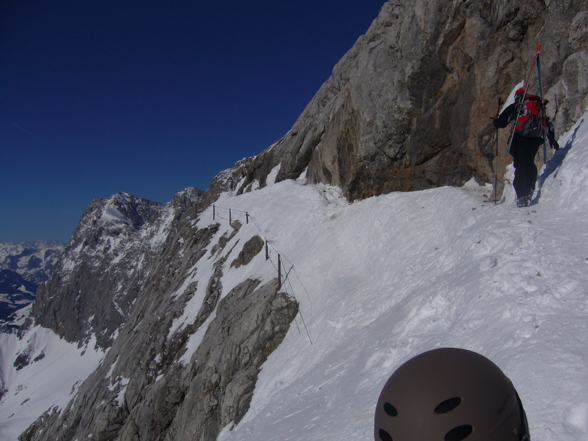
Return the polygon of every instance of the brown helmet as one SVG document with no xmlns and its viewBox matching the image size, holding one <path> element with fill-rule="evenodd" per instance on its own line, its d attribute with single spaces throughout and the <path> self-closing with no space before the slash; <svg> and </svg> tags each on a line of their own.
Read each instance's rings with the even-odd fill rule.
<svg viewBox="0 0 588 441">
<path fill-rule="evenodd" d="M 374 436 L 376 441 L 515 441 L 530 440 L 524 410 L 513 384 L 495 364 L 480 354 L 466 350 L 454 348 L 442 348 L 429 351 L 412 358 L 397 369 L 388 380 L 382 390 L 376 407 Z"/>
</svg>

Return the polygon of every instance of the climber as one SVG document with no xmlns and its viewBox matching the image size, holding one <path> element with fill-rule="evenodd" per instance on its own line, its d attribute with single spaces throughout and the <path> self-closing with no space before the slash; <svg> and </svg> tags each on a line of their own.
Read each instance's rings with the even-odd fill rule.
<svg viewBox="0 0 588 441">
<path fill-rule="evenodd" d="M 398 368 L 385 383 L 378 400 L 375 415 L 374 437 L 376 441 L 482 441 L 531 441 L 525 412 L 519 397 L 512 383 L 494 363 L 478 353 L 456 348 L 440 348 L 423 353 L 409 360 Z"/>
<path fill-rule="evenodd" d="M 511 136 L 509 153 L 513 158 L 513 162 L 515 169 L 514 186 L 516 194 L 518 207 L 524 207 L 530 204 L 535 188 L 538 172 L 534 161 L 539 148 L 543 144 L 545 135 L 549 139 L 551 146 L 556 149 L 560 149 L 554 135 L 553 126 L 545 114 L 544 104 L 536 95 L 526 95 L 524 89 L 520 88 L 515 93 L 515 102 L 507 107 L 503 111 L 493 123 L 496 128 L 503 128 L 516 119 Z"/>
</svg>

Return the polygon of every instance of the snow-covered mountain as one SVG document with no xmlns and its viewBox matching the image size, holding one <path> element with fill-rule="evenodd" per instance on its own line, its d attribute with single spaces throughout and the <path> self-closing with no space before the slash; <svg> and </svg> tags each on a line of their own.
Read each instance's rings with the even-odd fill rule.
<svg viewBox="0 0 588 441">
<path fill-rule="evenodd" d="M 496 1 L 388 0 L 371 28 L 342 60 L 287 135 L 265 151 L 218 174 L 206 194 L 187 188 L 164 206 L 123 192 L 90 204 L 48 283 L 41 286 L 36 304 L 20 310 L 15 322 L 19 332 L 0 334 L 0 439 L 43 440 L 199 440 L 214 441 L 372 439 L 374 405 L 387 377 L 408 358 L 432 348 L 451 345 L 477 351 L 494 361 L 513 381 L 527 410 L 533 439 L 588 439 L 588 271 L 588 236 L 584 220 L 588 211 L 588 160 L 587 89 L 582 79 L 588 71 L 588 0 L 549 2 L 538 9 L 535 1 Z M 488 116 L 497 94 L 507 94 L 527 71 L 522 48 L 534 48 L 537 35 L 548 40 L 544 54 L 545 93 L 555 105 L 561 147 L 543 168 L 532 207 L 516 209 L 502 132 L 497 138 Z M 495 172 L 503 202 L 496 204 L 492 186 L 485 184 Z"/>
<path fill-rule="evenodd" d="M 15 271 L 28 281 L 40 284 L 48 280 L 59 255 L 64 248 L 64 244 L 52 241 L 35 241 L 33 242 L 11 243 L 4 243 L 0 244 L 0 269 Z"/>
<path fill-rule="evenodd" d="M 13 243 L 0 243 L 0 319 L 5 319 L 13 312 L 29 304 L 35 300 L 37 287 L 48 280 L 59 257 L 65 245 L 52 241 L 37 241 L 33 242 Z"/>
<path fill-rule="evenodd" d="M 169 237 L 174 235 L 175 221 L 196 203 L 202 192 L 194 188 L 188 188 L 178 193 L 168 204 L 161 204 L 121 192 L 109 198 L 94 200 L 85 211 L 71 240 L 65 249 L 55 268 L 56 276 L 39 288 L 37 300 L 32 307 L 37 323 L 53 330 L 70 341 L 85 341 L 95 335 L 100 346 L 108 347 L 121 324 L 128 319 L 138 294 L 146 282 L 146 277 Z"/>
<path fill-rule="evenodd" d="M 540 192 L 531 208 L 516 209 L 512 187 L 508 186 L 505 204 L 488 203 L 492 188 L 471 183 L 461 188 L 448 187 L 409 193 L 393 193 L 349 204 L 336 187 L 304 185 L 304 180 L 270 183 L 266 188 L 236 197 L 224 192 L 216 204 L 203 212 L 193 226 L 195 232 L 214 230 L 203 257 L 185 269 L 187 276 L 163 302 L 183 304 L 170 318 L 143 315 L 142 322 L 168 320 L 167 333 L 150 337 L 169 349 L 184 330 L 190 330 L 173 362 L 165 361 L 165 352 L 144 352 L 141 363 L 152 364 L 151 381 L 142 385 L 145 404 L 155 406 L 158 393 L 172 399 L 171 376 L 194 376 L 200 346 L 217 331 L 215 313 L 200 322 L 207 284 L 191 288 L 197 280 L 212 280 L 216 272 L 221 299 L 226 299 L 244 279 L 256 279 L 261 286 L 275 280 L 279 253 L 282 261 L 282 291 L 298 302 L 300 311 L 281 344 L 262 366 L 248 410 L 238 424 L 228 424 L 217 438 L 221 441 L 371 439 L 374 405 L 386 378 L 403 362 L 422 351 L 441 346 L 464 347 L 481 353 L 496 362 L 513 381 L 526 407 L 534 439 L 584 440 L 588 435 L 588 236 L 584 219 L 588 212 L 588 128 L 584 118 L 560 140 L 562 148 L 542 171 Z M 97 349 L 93 340 L 83 347 L 65 342 L 44 328 L 34 327 L 19 339 L 16 335 L 2 335 L 2 371 L 7 391 L 0 408 L 0 438 L 13 439 L 47 409 L 64 426 L 86 417 L 79 402 L 90 398 L 82 380 L 98 366 L 92 377 L 105 383 L 99 399 L 88 410 L 98 421 L 121 411 L 127 421 L 144 422 L 146 427 L 133 426 L 140 439 L 165 439 L 148 421 L 156 421 L 161 403 L 149 411 L 134 394 L 140 367 L 124 368 L 125 355 L 115 344 L 108 353 Z M 269 261 L 262 251 L 238 269 L 232 263 L 238 259 L 244 244 L 257 235 L 269 243 Z M 68 433 L 98 437 L 97 422 Z M 12 362 L 23 353 L 32 361 L 18 369 Z M 130 333 L 141 339 L 141 322 L 135 321 Z M 63 366 L 80 366 L 75 376 Z M 33 439 L 49 439 L 38 432 Z M 162 438 L 148 437 L 149 430 Z M 178 435 L 169 439 L 191 439 Z M 233 226 L 228 221 L 230 208 Z"/>
</svg>

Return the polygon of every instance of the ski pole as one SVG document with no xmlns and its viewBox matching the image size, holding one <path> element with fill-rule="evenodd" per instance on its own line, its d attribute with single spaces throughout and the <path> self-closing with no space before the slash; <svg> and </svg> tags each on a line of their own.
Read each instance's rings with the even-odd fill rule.
<svg viewBox="0 0 588 441">
<path fill-rule="evenodd" d="M 494 171 L 495 173 L 494 188 L 495 197 L 494 200 L 496 206 L 498 199 L 497 188 L 498 180 L 497 175 L 499 147 L 498 146 L 498 128 L 496 128 L 495 133 L 496 133 L 495 150 L 495 160 Z M 498 99 L 498 106 L 496 116 L 497 119 L 499 117 L 501 108 L 503 104 L 503 100 L 500 96 Z"/>
<path fill-rule="evenodd" d="M 540 44 L 541 43 L 537 42 L 537 56 L 536 54 L 537 62 L 537 69 L 538 81 L 540 96 L 541 106 L 543 106 L 543 120 L 542 122 L 544 127 L 547 127 L 545 116 L 545 109 L 543 97 L 542 81 L 541 77 L 540 58 Z M 544 165 L 547 161 L 547 150 L 545 137 L 545 133 L 543 133 L 543 155 Z"/>
</svg>

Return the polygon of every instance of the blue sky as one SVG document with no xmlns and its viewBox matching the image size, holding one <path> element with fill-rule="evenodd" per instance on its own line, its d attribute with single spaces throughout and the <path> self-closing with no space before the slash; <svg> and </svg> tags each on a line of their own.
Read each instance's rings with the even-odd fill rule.
<svg viewBox="0 0 588 441">
<path fill-rule="evenodd" d="M 214 1 L 96 0 L 8 0 L 0 3 L 0 140 L 2 185 L 0 192 L 0 242 L 16 242 L 43 239 L 68 242 L 84 210 L 92 200 L 122 191 L 164 203 L 189 185 L 206 190 L 213 176 L 242 158 L 257 154 L 285 134 L 338 62 L 376 17 L 385 0 L 218 0 Z"/>
</svg>

